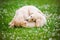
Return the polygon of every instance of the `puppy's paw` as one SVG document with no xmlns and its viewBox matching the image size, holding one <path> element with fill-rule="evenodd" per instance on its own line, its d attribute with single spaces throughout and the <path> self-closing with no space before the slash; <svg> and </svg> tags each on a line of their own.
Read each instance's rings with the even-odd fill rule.
<svg viewBox="0 0 60 40">
<path fill-rule="evenodd" d="M 14 27 L 14 24 L 15 23 L 11 22 L 7 25 L 9 25 L 9 29 L 10 28 Z"/>
</svg>

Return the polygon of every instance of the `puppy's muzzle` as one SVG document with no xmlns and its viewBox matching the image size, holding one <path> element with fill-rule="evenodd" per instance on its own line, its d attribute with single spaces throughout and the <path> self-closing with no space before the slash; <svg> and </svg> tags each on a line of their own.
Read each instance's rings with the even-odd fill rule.
<svg viewBox="0 0 60 40">
<path fill-rule="evenodd" d="M 25 20 L 28 21 L 28 19 Z"/>
</svg>

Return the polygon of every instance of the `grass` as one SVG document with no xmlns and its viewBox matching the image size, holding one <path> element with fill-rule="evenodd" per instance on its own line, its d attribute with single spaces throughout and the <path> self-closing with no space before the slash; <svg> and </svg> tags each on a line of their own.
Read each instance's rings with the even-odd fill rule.
<svg viewBox="0 0 60 40">
<path fill-rule="evenodd" d="M 0 0 L 0 40 L 60 40 L 60 17 L 59 12 L 60 14 L 60 10 L 59 7 L 60 9 L 59 2 L 60 1 L 54 0 L 36 0 L 38 1 L 34 0 Z M 39 28 L 33 27 L 35 28 L 22 28 L 24 27 L 20 28 L 9 28 L 9 25 L 8 24 L 12 19 L 15 13 L 16 9 L 20 8 L 21 7 L 25 5 L 33 5 L 40 9 L 42 12 L 48 16 L 50 16 L 47 20 L 47 24 L 44 26 Z"/>
</svg>

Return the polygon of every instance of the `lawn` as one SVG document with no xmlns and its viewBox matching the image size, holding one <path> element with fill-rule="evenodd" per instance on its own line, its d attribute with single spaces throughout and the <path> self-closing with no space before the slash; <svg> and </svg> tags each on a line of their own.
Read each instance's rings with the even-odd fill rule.
<svg viewBox="0 0 60 40">
<path fill-rule="evenodd" d="M 60 11 L 59 0 L 0 0 L 0 40 L 60 40 Z M 25 28 L 21 27 L 17 28 L 19 27 L 15 28 L 9 28 L 8 22 L 9 23 L 11 21 L 14 16 L 16 10 L 21 7 L 26 5 L 33 5 L 40 9 L 47 17 L 47 24 L 44 26 L 39 28 L 33 27 L 35 28 Z"/>
</svg>

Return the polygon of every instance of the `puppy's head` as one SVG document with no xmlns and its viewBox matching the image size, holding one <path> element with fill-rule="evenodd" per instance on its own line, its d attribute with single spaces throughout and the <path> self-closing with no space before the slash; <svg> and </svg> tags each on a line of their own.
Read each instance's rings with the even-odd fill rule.
<svg viewBox="0 0 60 40">
<path fill-rule="evenodd" d="M 36 20 L 34 15 L 29 16 L 26 20 L 27 21 L 28 21 L 32 22 Z"/>
</svg>

